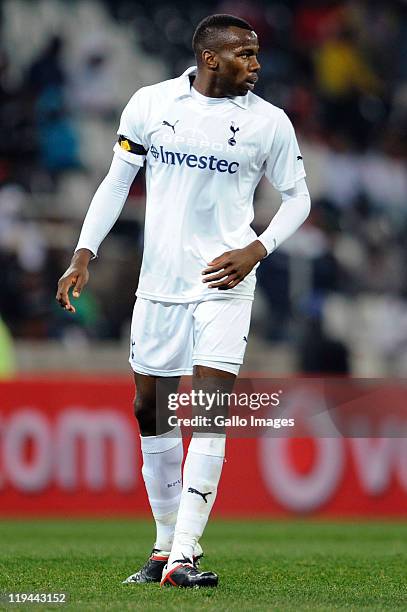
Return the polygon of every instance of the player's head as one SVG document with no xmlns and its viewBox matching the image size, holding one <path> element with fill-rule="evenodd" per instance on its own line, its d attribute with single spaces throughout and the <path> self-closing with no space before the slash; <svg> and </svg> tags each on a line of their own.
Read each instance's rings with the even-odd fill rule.
<svg viewBox="0 0 407 612">
<path fill-rule="evenodd" d="M 250 24 L 239 18 L 224 14 L 217 14 L 206 17 L 198 24 L 193 37 L 192 44 L 199 70 L 211 71 L 216 77 L 218 85 L 226 96 L 244 95 L 254 87 L 260 67 L 257 58 L 259 48 L 257 36 Z"/>
</svg>

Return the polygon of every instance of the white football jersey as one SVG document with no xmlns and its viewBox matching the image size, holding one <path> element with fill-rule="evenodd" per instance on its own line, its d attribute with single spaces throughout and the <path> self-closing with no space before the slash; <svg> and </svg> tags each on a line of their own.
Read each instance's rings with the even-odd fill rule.
<svg viewBox="0 0 407 612">
<path fill-rule="evenodd" d="M 248 246 L 257 236 L 252 228 L 254 191 L 264 173 L 278 191 L 291 189 L 297 180 L 305 177 L 303 162 L 291 122 L 283 111 L 250 92 L 244 96 L 220 99 L 206 98 L 191 88 L 191 76 L 197 68 L 191 67 L 177 78 L 143 88 L 136 92 L 123 111 L 118 132 L 120 140 L 113 149 L 125 160 L 140 166 L 146 162 L 146 211 L 143 260 L 136 296 L 163 302 L 182 303 L 218 298 L 253 299 L 256 278 L 254 270 L 234 288 L 226 291 L 210 288 L 202 282 L 202 271 L 212 259 L 227 251 Z"/>
</svg>

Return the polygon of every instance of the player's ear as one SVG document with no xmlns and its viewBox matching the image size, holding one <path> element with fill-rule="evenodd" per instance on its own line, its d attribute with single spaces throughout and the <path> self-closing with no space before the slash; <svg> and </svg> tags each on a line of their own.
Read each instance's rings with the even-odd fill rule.
<svg viewBox="0 0 407 612">
<path fill-rule="evenodd" d="M 206 49 L 201 54 L 203 64 L 209 69 L 212 70 L 216 70 L 218 66 L 218 63 L 217 54 L 213 51 Z"/>
</svg>

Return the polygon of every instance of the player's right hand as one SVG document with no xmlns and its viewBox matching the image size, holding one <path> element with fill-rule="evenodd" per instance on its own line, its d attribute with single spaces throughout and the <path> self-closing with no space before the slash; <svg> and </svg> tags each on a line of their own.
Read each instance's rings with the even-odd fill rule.
<svg viewBox="0 0 407 612">
<path fill-rule="evenodd" d="M 92 254 L 90 251 L 83 249 L 75 253 L 72 259 L 71 265 L 61 277 L 58 282 L 58 286 L 56 295 L 56 299 L 62 308 L 70 312 L 75 313 L 76 311 L 75 307 L 71 304 L 69 296 L 69 291 L 73 286 L 73 290 L 72 294 L 74 298 L 79 298 L 82 290 L 87 283 L 89 279 L 88 264 Z"/>
</svg>

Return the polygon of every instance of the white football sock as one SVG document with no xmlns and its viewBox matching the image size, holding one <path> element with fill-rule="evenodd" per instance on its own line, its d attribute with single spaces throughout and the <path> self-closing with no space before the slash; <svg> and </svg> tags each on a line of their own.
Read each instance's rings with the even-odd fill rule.
<svg viewBox="0 0 407 612">
<path fill-rule="evenodd" d="M 181 467 L 183 458 L 183 449 L 181 433 L 178 427 L 171 431 L 157 436 L 140 436 L 143 459 L 142 472 L 151 508 L 156 524 L 156 539 L 154 548 L 169 552 L 172 546 L 177 515 L 182 489 Z"/>
<path fill-rule="evenodd" d="M 169 559 L 168 566 L 175 561 L 184 558 L 192 559 L 195 547 L 203 533 L 216 497 L 217 489 L 224 461 L 225 447 L 225 434 L 199 434 L 199 437 L 194 434 L 190 443 L 184 467 L 182 493 L 175 530 L 174 540 Z"/>
</svg>

